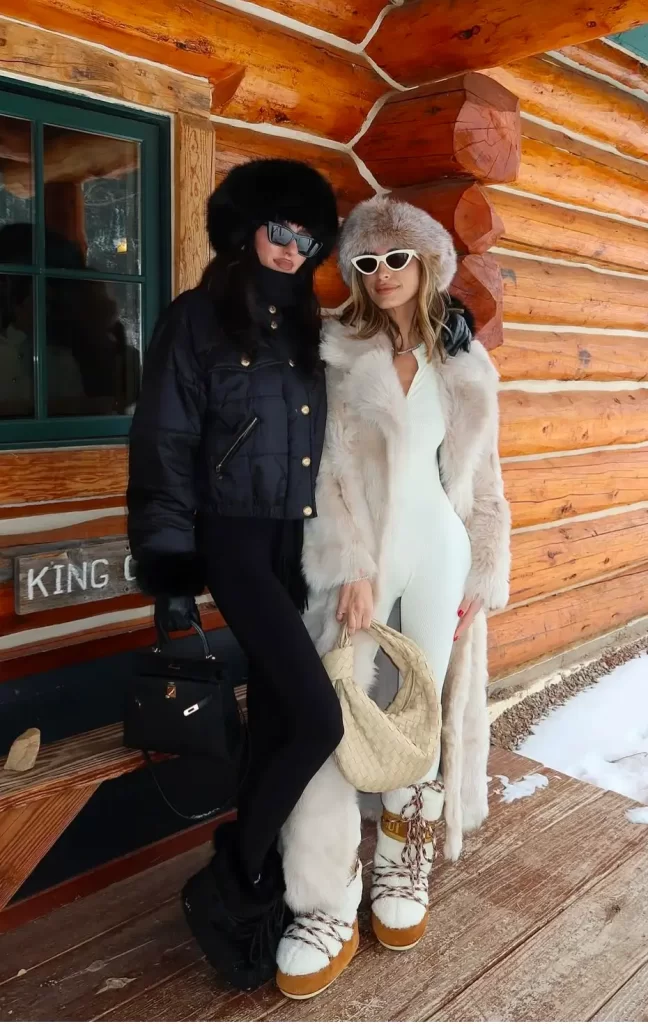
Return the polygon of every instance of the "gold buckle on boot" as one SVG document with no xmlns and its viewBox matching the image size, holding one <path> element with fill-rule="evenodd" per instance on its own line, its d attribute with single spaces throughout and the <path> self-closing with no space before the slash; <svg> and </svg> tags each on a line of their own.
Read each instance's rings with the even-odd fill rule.
<svg viewBox="0 0 648 1024">
<path fill-rule="evenodd" d="M 389 837 L 403 843 L 407 842 L 410 819 L 404 818 L 383 808 L 381 820 L 381 828 L 383 833 Z M 436 820 L 425 820 L 424 825 L 423 843 L 433 843 L 435 838 L 435 832 L 439 822 Z"/>
</svg>

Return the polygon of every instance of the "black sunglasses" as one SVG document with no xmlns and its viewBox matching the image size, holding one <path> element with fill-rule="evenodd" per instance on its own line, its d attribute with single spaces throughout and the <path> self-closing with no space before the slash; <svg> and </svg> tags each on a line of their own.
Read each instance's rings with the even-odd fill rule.
<svg viewBox="0 0 648 1024">
<path fill-rule="evenodd" d="M 269 241 L 275 245 L 286 247 L 294 240 L 296 244 L 298 253 L 307 258 L 313 257 L 322 249 L 322 244 L 317 241 L 310 235 L 304 233 L 296 232 L 286 225 L 275 221 L 266 222 Z"/>
</svg>

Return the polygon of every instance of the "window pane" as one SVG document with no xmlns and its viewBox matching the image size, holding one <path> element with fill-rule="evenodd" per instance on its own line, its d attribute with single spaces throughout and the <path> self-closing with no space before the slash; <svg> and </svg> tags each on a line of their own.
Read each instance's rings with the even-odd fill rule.
<svg viewBox="0 0 648 1024">
<path fill-rule="evenodd" d="M 0 263 L 32 264 L 32 228 L 34 201 L 34 191 L 32 153 L 32 126 L 31 121 L 0 115 Z"/>
<path fill-rule="evenodd" d="M 33 341 L 34 320 L 33 311 L 33 282 L 31 277 L 20 275 L 0 274 L 0 419 L 34 417 L 34 386 Z"/>
<path fill-rule="evenodd" d="M 140 273 L 140 146 L 138 142 L 46 125 L 44 129 L 44 188 L 46 228 L 46 254 L 48 267 L 72 269 L 82 267 L 114 273 L 135 274 Z"/>
<path fill-rule="evenodd" d="M 129 413 L 137 397 L 139 383 L 141 340 L 140 285 L 48 277 L 46 285 L 46 314 L 48 401 L 48 416 L 103 416 Z"/>
</svg>

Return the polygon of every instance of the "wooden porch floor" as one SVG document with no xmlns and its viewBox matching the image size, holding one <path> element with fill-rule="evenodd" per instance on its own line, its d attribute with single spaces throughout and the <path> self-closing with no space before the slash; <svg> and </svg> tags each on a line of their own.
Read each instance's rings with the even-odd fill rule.
<svg viewBox="0 0 648 1024">
<path fill-rule="evenodd" d="M 184 923 L 177 895 L 182 882 L 208 858 L 208 847 L 192 851 L 0 938 L 0 1019 L 4 1021 L 394 1021 L 648 1021 L 648 828 L 626 821 L 627 800 L 541 769 L 549 784 L 529 797 L 505 805 L 498 774 L 516 780 L 539 766 L 500 749 L 492 754 L 491 815 L 486 826 L 468 841 L 464 859 L 456 866 L 439 863 L 432 888 L 430 925 L 426 939 L 413 951 L 399 955 L 380 948 L 369 933 L 366 908 L 361 922 L 362 946 L 342 982 L 309 1004 L 284 1001 L 272 984 L 250 996 L 219 988 Z"/>
</svg>

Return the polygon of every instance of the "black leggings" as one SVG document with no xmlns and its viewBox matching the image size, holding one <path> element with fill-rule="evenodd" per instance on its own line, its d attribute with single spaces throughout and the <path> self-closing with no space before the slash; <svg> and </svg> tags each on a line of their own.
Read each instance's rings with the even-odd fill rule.
<svg viewBox="0 0 648 1024">
<path fill-rule="evenodd" d="M 239 799 L 238 812 L 241 862 L 248 879 L 253 882 L 262 871 L 266 856 L 274 844 L 282 827 L 312 777 L 340 743 L 343 733 L 342 714 L 337 696 L 298 611 L 276 571 L 277 555 L 283 524 L 274 520 L 221 518 L 211 520 L 203 535 L 209 589 L 215 602 L 249 660 L 248 707 L 250 758 Z"/>
</svg>

